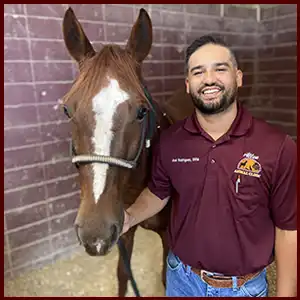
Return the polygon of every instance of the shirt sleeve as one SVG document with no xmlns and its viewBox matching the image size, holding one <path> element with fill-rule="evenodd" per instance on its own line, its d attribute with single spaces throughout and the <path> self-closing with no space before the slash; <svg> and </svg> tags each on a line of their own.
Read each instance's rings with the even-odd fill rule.
<svg viewBox="0 0 300 300">
<path fill-rule="evenodd" d="M 161 141 L 159 141 L 154 145 L 152 157 L 151 174 L 150 181 L 149 179 L 148 186 L 149 190 L 159 198 L 162 200 L 171 195 L 172 186 L 171 183 L 170 179 L 167 172 L 164 167 L 162 162 L 161 147 Z"/>
<path fill-rule="evenodd" d="M 275 226 L 284 230 L 297 230 L 297 195 L 296 186 L 297 154 L 296 149 L 297 151 L 296 143 L 287 135 L 280 152 L 275 168 L 272 182 L 271 197 L 271 213 Z"/>
</svg>

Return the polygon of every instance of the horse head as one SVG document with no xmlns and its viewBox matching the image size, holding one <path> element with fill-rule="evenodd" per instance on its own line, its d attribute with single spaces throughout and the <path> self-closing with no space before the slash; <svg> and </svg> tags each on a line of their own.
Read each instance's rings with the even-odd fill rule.
<svg viewBox="0 0 300 300">
<path fill-rule="evenodd" d="M 126 46 L 122 47 L 117 45 L 104 45 L 99 52 L 95 51 L 73 11 L 70 7 L 64 15 L 63 24 L 63 32 L 66 48 L 73 59 L 78 63 L 78 74 L 71 88 L 65 96 L 63 102 L 65 110 L 72 123 L 73 162 L 78 166 L 80 189 L 80 204 L 75 223 L 76 232 L 80 241 L 90 255 L 105 255 L 117 241 L 123 228 L 124 216 L 124 209 L 131 204 L 145 186 L 146 182 L 146 171 L 149 153 L 147 147 L 155 129 L 155 112 L 152 101 L 143 84 L 142 78 L 141 65 L 151 49 L 152 41 L 152 26 L 150 18 L 145 10 L 141 9 L 132 30 Z"/>
</svg>

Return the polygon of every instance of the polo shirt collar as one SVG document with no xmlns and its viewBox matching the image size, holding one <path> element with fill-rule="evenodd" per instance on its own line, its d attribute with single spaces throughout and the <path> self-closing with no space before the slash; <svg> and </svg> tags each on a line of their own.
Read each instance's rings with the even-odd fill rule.
<svg viewBox="0 0 300 300">
<path fill-rule="evenodd" d="M 237 104 L 238 110 L 238 111 L 237 115 L 232 124 L 228 132 L 227 133 L 228 136 L 241 136 L 245 135 L 247 131 L 251 128 L 252 122 L 252 116 L 247 109 L 243 107 L 243 105 L 238 102 Z M 200 125 L 198 121 L 196 116 L 196 112 L 194 110 L 194 112 L 190 117 L 186 118 L 186 119 L 183 125 L 184 129 L 192 133 L 201 134 L 206 136 L 207 134 L 206 133 Z"/>
</svg>

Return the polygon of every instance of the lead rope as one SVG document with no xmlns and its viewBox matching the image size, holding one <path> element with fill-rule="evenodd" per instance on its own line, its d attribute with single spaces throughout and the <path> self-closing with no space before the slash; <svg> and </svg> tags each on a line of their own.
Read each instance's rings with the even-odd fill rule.
<svg viewBox="0 0 300 300">
<path fill-rule="evenodd" d="M 133 275 L 130 262 L 126 248 L 121 237 L 118 241 L 118 245 L 125 267 L 126 271 L 132 286 L 134 293 L 136 297 L 141 297 L 140 293 Z M 155 128 L 154 130 L 155 124 L 155 113 L 153 101 L 151 95 L 148 91 L 145 85 L 144 85 L 143 89 L 146 97 L 148 99 L 150 106 L 150 110 L 149 127 L 150 129 L 147 135 L 146 140 L 146 148 L 150 148 L 150 141 L 153 135 Z M 163 115 L 166 116 L 166 114 Z"/>
<path fill-rule="evenodd" d="M 134 293 L 136 297 L 141 297 L 141 296 L 132 272 L 130 263 L 127 251 L 123 241 L 122 238 L 119 238 L 118 243 L 117 241 L 118 245 L 125 267 L 126 271 L 132 286 Z"/>
<path fill-rule="evenodd" d="M 135 295 L 137 297 L 141 297 L 141 296 L 132 272 L 131 266 L 126 248 L 121 237 L 118 241 L 118 245 L 125 267 L 125 268 Z M 154 110 L 152 97 L 145 86 L 143 87 L 145 95 L 148 100 L 151 107 L 150 112 L 150 122 L 149 126 L 150 130 L 150 133 L 148 132 L 146 140 L 146 148 L 150 147 L 150 141 L 153 134 L 154 123 L 153 119 L 155 119 L 155 115 Z"/>
</svg>

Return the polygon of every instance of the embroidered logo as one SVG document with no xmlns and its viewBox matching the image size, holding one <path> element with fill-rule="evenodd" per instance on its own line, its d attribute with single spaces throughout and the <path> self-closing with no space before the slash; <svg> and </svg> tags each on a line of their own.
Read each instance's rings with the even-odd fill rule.
<svg viewBox="0 0 300 300">
<path fill-rule="evenodd" d="M 248 153 L 243 154 L 243 157 L 239 162 L 237 166 L 237 169 L 233 172 L 236 173 L 246 175 L 254 177 L 260 178 L 261 174 L 260 174 L 262 169 L 261 166 L 261 165 L 258 161 L 259 157 L 252 153 L 248 152 Z"/>
</svg>

